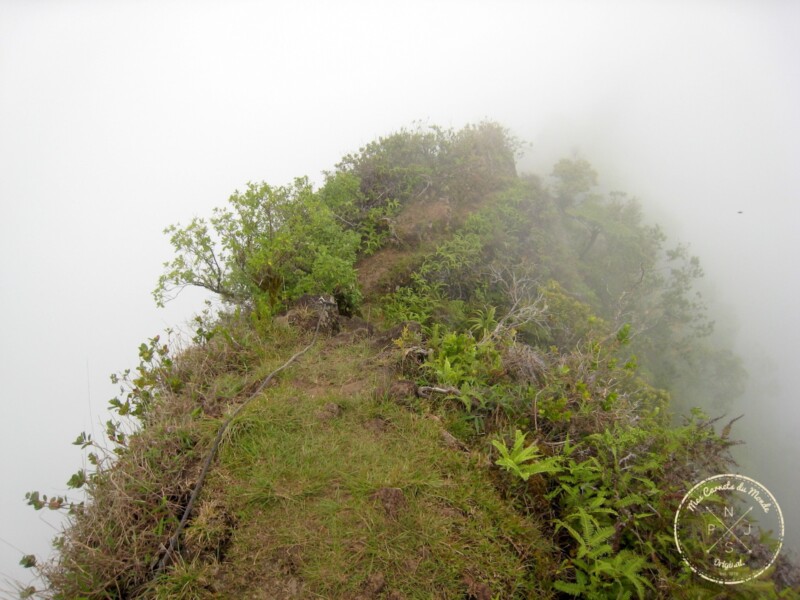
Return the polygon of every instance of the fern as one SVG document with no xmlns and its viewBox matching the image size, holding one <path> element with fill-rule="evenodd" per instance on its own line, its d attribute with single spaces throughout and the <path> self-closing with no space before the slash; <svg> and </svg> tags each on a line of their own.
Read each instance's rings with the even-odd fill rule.
<svg viewBox="0 0 800 600">
<path fill-rule="evenodd" d="M 537 448 L 533 443 L 525 448 L 524 444 L 526 435 L 516 429 L 514 446 L 510 451 L 502 440 L 492 440 L 493 446 L 500 452 L 501 456 L 495 463 L 518 476 L 526 482 L 531 475 L 549 473 L 558 473 L 561 469 L 559 457 L 550 457 L 542 460 Z"/>
<path fill-rule="evenodd" d="M 575 596 L 579 596 L 585 593 L 587 589 L 586 586 L 578 583 L 572 582 L 563 581 L 559 580 L 559 581 L 554 582 L 554 587 L 559 591 Z"/>
</svg>

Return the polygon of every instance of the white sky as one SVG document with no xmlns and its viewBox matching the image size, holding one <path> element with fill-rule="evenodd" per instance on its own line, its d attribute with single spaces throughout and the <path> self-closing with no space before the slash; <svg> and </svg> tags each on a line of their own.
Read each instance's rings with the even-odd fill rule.
<svg viewBox="0 0 800 600">
<path fill-rule="evenodd" d="M 58 518 L 25 507 L 24 492 L 65 493 L 67 477 L 81 466 L 81 453 L 69 444 L 82 429 L 101 437 L 107 400 L 116 393 L 107 375 L 135 365 L 137 344 L 169 326 L 180 325 L 199 305 L 199 295 L 187 295 L 160 311 L 149 296 L 170 249 L 161 229 L 171 223 L 205 215 L 250 179 L 282 184 L 301 174 L 320 181 L 320 173 L 363 144 L 417 120 L 456 128 L 489 117 L 534 144 L 527 161 L 545 175 L 555 159 L 577 148 L 597 166 L 603 181 L 654 203 L 674 232 L 700 255 L 717 296 L 736 309 L 745 341 L 767 349 L 782 369 L 782 394 L 764 399 L 761 412 L 770 433 L 751 442 L 780 467 L 800 457 L 796 435 L 797 413 L 788 413 L 800 323 L 797 314 L 800 132 L 800 3 L 755 1 L 587 2 L 237 2 L 0 0 L 0 382 L 0 578 L 28 579 L 17 565 L 22 551 L 45 555 Z M 785 490 L 781 475 L 762 466 L 746 474 Z M 797 495 L 786 529 L 800 529 Z M 791 502 L 771 487 L 782 504 Z"/>
</svg>

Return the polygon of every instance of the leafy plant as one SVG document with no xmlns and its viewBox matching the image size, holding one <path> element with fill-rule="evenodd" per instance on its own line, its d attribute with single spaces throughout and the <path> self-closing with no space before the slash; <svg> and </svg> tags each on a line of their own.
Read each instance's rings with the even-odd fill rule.
<svg viewBox="0 0 800 600">
<path fill-rule="evenodd" d="M 443 384 L 459 388 L 467 387 L 472 388 L 488 385 L 491 377 L 500 370 L 500 356 L 493 344 L 479 345 L 470 333 L 442 332 L 440 326 L 434 325 L 430 339 L 432 351 L 424 365 L 433 373 L 435 379 Z"/>
<path fill-rule="evenodd" d="M 367 256 L 372 254 L 385 245 L 387 241 L 395 237 L 393 226 L 393 218 L 399 212 L 400 204 L 397 200 L 390 199 L 384 204 L 380 206 L 370 208 L 358 226 L 358 230 L 361 236 L 361 252 Z"/>
<path fill-rule="evenodd" d="M 483 309 L 476 309 L 474 316 L 469 319 L 470 331 L 477 335 L 480 340 L 486 338 L 495 329 L 498 324 L 497 318 L 497 308 L 494 306 L 488 306 Z"/>
<path fill-rule="evenodd" d="M 558 473 L 561 469 L 559 456 L 543 458 L 535 444 L 524 446 L 526 435 L 517 429 L 515 433 L 515 439 L 513 447 L 509 449 L 503 440 L 498 439 L 492 440 L 492 445 L 497 449 L 501 456 L 495 463 L 526 481 L 533 475 L 548 473 Z"/>
<path fill-rule="evenodd" d="M 429 282 L 416 272 L 412 277 L 412 285 L 399 287 L 394 293 L 382 299 L 384 315 L 389 323 L 398 323 L 404 321 L 415 321 L 423 324 L 427 324 L 436 310 L 443 305 L 443 301 L 441 285 Z"/>
</svg>

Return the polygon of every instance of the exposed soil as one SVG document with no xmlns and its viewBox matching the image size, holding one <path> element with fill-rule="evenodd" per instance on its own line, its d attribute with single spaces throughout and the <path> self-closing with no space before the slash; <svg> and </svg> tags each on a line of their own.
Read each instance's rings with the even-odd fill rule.
<svg viewBox="0 0 800 600">
<path fill-rule="evenodd" d="M 450 230 L 451 224 L 451 213 L 450 202 L 446 197 L 433 200 L 425 196 L 411 202 L 395 219 L 393 226 L 394 237 L 386 246 L 370 256 L 362 258 L 357 265 L 359 283 L 364 296 L 368 298 L 372 296 L 388 293 L 394 284 L 392 274 L 418 252 L 421 245 Z"/>
<path fill-rule="evenodd" d="M 378 434 L 383 433 L 388 430 L 390 426 L 390 422 L 385 419 L 381 417 L 375 417 L 364 422 L 364 427 L 368 430 L 374 433 Z"/>
<path fill-rule="evenodd" d="M 409 399 L 417 396 L 417 386 L 413 381 L 405 380 L 401 380 L 399 381 L 395 381 L 390 387 L 387 393 L 389 399 L 401 403 Z"/>
<path fill-rule="evenodd" d="M 378 490 L 372 494 L 372 498 L 380 503 L 389 518 L 396 519 L 402 510 L 408 505 L 403 491 L 399 488 L 386 487 Z"/>
<path fill-rule="evenodd" d="M 398 215 L 395 221 L 395 234 L 403 244 L 417 244 L 431 237 L 435 233 L 450 230 L 452 213 L 449 201 L 445 196 L 432 201 L 426 195 L 409 203 L 407 207 Z"/>
<path fill-rule="evenodd" d="M 357 265 L 358 279 L 363 295 L 367 297 L 389 293 L 391 286 L 391 279 L 390 275 L 397 265 L 404 262 L 415 253 L 415 249 L 386 246 L 370 256 L 362 258 Z"/>
<path fill-rule="evenodd" d="M 342 407 L 337 404 L 331 402 L 324 405 L 316 414 L 317 418 L 321 421 L 329 421 L 338 417 L 342 414 L 343 410 Z"/>
<path fill-rule="evenodd" d="M 469 575 L 465 575 L 464 580 L 468 589 L 468 598 L 471 600 L 492 600 L 492 592 L 488 585 L 476 581 Z"/>
</svg>

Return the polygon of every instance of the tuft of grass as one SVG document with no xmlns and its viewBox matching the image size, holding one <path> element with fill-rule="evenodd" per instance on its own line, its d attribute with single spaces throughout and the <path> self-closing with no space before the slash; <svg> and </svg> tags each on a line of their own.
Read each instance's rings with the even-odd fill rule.
<svg viewBox="0 0 800 600">
<path fill-rule="evenodd" d="M 217 565 L 195 560 L 189 562 L 179 559 L 177 563 L 173 565 L 168 575 L 160 575 L 145 587 L 141 595 L 159 600 L 210 600 L 216 597 L 213 584 L 217 569 Z"/>
</svg>

